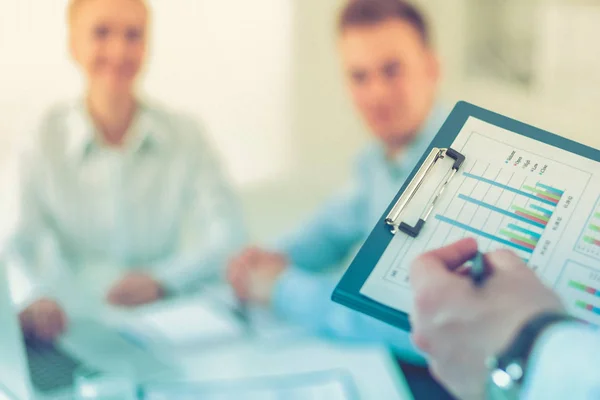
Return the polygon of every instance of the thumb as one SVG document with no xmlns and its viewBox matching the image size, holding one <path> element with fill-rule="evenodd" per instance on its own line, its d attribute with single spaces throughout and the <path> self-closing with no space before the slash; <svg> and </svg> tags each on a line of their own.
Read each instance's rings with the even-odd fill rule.
<svg viewBox="0 0 600 400">
<path fill-rule="evenodd" d="M 431 281 L 438 279 L 439 280 L 458 279 L 458 275 L 452 272 L 458 268 L 474 256 L 477 251 L 477 242 L 473 239 L 465 239 L 451 245 L 425 253 L 414 261 L 411 266 L 410 275 L 411 284 L 414 288 L 431 283 Z"/>
<path fill-rule="evenodd" d="M 518 269 L 527 267 L 523 260 L 517 256 L 517 254 L 509 250 L 497 250 L 499 251 L 492 252 L 485 255 L 487 263 L 490 266 L 495 270 L 506 271 Z"/>
</svg>

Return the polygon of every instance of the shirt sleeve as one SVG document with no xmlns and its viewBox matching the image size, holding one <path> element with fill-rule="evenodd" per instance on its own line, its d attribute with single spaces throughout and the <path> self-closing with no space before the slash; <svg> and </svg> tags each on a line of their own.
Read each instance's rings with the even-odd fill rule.
<svg viewBox="0 0 600 400">
<path fill-rule="evenodd" d="M 44 161 L 33 138 L 28 138 L 12 161 L 11 176 L 10 181 L 15 184 L 14 196 L 9 203 L 16 208 L 16 212 L 9 222 L 10 227 L 3 257 L 9 266 L 20 278 L 18 288 L 14 284 L 16 280 L 11 281 L 13 299 L 18 309 L 23 309 L 35 300 L 45 296 L 52 296 L 54 292 L 52 288 L 59 282 L 66 266 L 66 259 L 52 228 L 52 223 L 44 206 L 41 190 L 43 178 Z"/>
<path fill-rule="evenodd" d="M 360 182 L 357 180 L 331 199 L 306 223 L 290 235 L 286 236 L 275 244 L 276 250 L 286 254 L 293 266 L 310 271 L 323 271 L 336 266 L 345 260 L 353 249 L 366 235 L 364 217 L 367 205 L 365 195 L 360 188 Z"/>
<path fill-rule="evenodd" d="M 203 280 L 222 276 L 228 257 L 240 248 L 246 237 L 240 204 L 213 151 L 199 129 L 192 127 L 194 143 L 190 152 L 192 178 L 189 183 L 189 191 L 184 208 L 180 214 L 180 223 L 178 247 L 165 259 L 161 260 L 151 267 L 154 275 L 170 292 L 179 292 L 192 287 L 196 283 Z"/>
<path fill-rule="evenodd" d="M 585 400 L 600 399 L 600 332 L 587 326 L 569 323 L 556 325 L 542 335 L 535 347 L 531 358 L 527 381 L 525 382 L 523 398 L 528 400 L 547 399 L 578 399 Z"/>
<path fill-rule="evenodd" d="M 417 364 L 424 365 L 425 361 L 422 354 L 415 348 L 410 339 L 409 333 L 333 302 L 330 297 L 338 280 L 336 277 L 323 274 L 317 274 L 297 269 L 290 269 L 283 274 L 279 280 L 273 294 L 272 305 L 276 314 L 291 323 L 300 325 L 321 336 L 363 343 L 374 343 L 387 345 L 400 357 L 407 361 Z"/>
</svg>

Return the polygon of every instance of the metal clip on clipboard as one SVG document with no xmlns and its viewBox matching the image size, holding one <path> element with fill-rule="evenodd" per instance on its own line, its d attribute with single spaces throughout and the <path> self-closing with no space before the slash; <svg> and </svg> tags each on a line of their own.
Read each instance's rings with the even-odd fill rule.
<svg viewBox="0 0 600 400">
<path fill-rule="evenodd" d="M 421 231 L 434 208 L 447 186 L 465 161 L 465 156 L 451 148 L 433 148 L 429 155 L 396 203 L 386 218 L 386 223 L 392 227 L 392 234 L 396 234 L 399 230 L 412 237 L 417 237 Z M 400 216 L 421 186 L 430 172 L 438 161 L 446 157 L 450 157 L 455 161 L 451 169 L 446 175 L 444 182 L 439 187 L 438 191 L 429 205 L 421 215 L 415 226 L 411 226 L 400 220 Z"/>
</svg>

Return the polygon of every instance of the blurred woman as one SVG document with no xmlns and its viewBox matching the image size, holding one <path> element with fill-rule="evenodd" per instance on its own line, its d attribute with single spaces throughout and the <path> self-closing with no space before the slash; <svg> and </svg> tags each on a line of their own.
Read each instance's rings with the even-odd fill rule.
<svg viewBox="0 0 600 400">
<path fill-rule="evenodd" d="M 143 0 L 72 0 L 69 7 L 70 49 L 72 56 L 84 75 L 87 89 L 80 100 L 55 107 L 42 119 L 20 157 L 19 220 L 12 242 L 10 256 L 34 282 L 34 290 L 22 306 L 21 323 L 25 333 L 46 340 L 52 340 L 65 329 L 67 320 L 59 299 L 60 283 L 72 276 L 86 295 L 99 290 L 110 304 L 132 306 L 153 302 L 168 293 L 180 291 L 199 280 L 217 274 L 231 250 L 241 242 L 237 203 L 201 131 L 193 121 L 142 100 L 136 95 L 136 86 L 147 52 L 149 10 Z"/>
</svg>

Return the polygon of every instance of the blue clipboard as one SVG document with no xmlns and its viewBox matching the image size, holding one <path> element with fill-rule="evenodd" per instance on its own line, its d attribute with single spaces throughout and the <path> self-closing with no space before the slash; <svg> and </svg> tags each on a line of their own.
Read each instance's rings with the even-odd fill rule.
<svg viewBox="0 0 600 400">
<path fill-rule="evenodd" d="M 331 296 L 333 301 L 407 331 L 411 329 L 408 314 L 381 304 L 361 294 L 360 291 L 394 236 L 386 219 L 400 198 L 407 189 L 434 148 L 450 148 L 468 119 L 472 117 L 513 132 L 595 161 L 600 162 L 600 151 L 582 144 L 507 117 L 465 102 L 459 102 L 454 108 L 427 150 L 422 157 L 365 242 Z"/>
</svg>

